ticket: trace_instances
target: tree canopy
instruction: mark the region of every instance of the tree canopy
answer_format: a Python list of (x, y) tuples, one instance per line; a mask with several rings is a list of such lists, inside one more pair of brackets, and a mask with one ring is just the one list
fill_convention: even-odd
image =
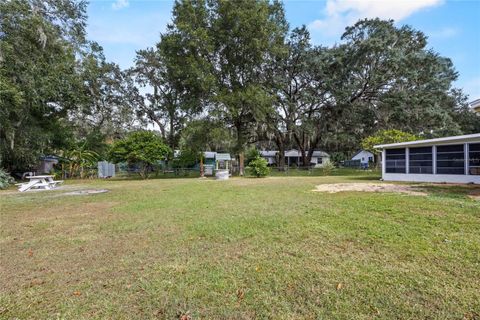
[(139, 165), (139, 175), (144, 179), (148, 178), (149, 169), (160, 161), (165, 160), (173, 152), (167, 145), (163, 143), (162, 139), (152, 131), (136, 131), (129, 134), (124, 138), (116, 141), (112, 146), (110, 150), (109, 157), (114, 163), (125, 162), (131, 165)]
[(418, 136), (405, 132), (398, 130), (393, 129), (391, 130), (382, 130), (371, 136), (367, 137), (363, 139), (361, 145), (363, 149), (370, 152), (375, 154), (380, 152), (379, 150), (374, 148), (375, 145), (387, 144), (405, 142), (413, 141), (421, 139)]
[(109, 145), (133, 132), (153, 126), (160, 132), (161, 139), (172, 149), (180, 148), (194, 152), (213, 150), (232, 152), (237, 155), (242, 169), (245, 149), (263, 146), (279, 150), (280, 166), (283, 162), (283, 151), (293, 147), (300, 151), (304, 166), (309, 164), (314, 150), (321, 148), (333, 153), (346, 154), (357, 149), (365, 138), (399, 130), (415, 136), (432, 137), (480, 132), (480, 117), (469, 109), (466, 95), (453, 85), (458, 75), (450, 59), (441, 56), (428, 46), (428, 40), (424, 33), (409, 26), (397, 26), (392, 20), (364, 19), (347, 28), (338, 43), (330, 47), (313, 44), (306, 26), (289, 28), (283, 6), (279, 1), (261, 0), (195, 0), (175, 1), (170, 25), (152, 46), (139, 50), (131, 68), (124, 70), (107, 60), (100, 45), (88, 40), (86, 2), (75, 0), (13, 0), (0, 2), (0, 166), (12, 171), (30, 169), (42, 155), (59, 154), (81, 148), (93, 151), (105, 159)]

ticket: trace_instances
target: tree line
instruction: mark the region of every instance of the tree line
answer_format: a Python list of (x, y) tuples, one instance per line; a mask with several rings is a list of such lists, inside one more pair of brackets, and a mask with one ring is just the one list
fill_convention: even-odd
[(106, 60), (100, 45), (87, 39), (86, 31), (86, 2), (69, 0), (12, 0), (0, 2), (0, 166), (13, 170), (29, 168), (42, 154), (62, 155), (83, 147), (106, 157), (110, 144), (129, 133), (154, 124), (164, 142), (170, 149), (228, 151), (238, 156), (242, 171), (245, 150), (251, 146), (279, 149), (280, 166), (284, 165), (283, 151), (293, 147), (301, 152), (303, 163), (309, 163), (314, 150), (321, 148), (334, 153), (347, 153), (358, 149), (363, 139), (381, 130), (396, 129), (424, 137), (480, 132), (480, 118), (469, 110), (466, 95), (452, 85), (458, 75), (450, 59), (441, 56), (429, 47), (425, 34), (408, 26), (396, 26), (392, 20), (364, 19), (347, 28), (337, 44), (331, 46), (313, 45), (306, 26), (294, 27), (288, 25), (282, 2), (265, 0), (194, 0), (174, 1), (171, 22), (157, 43), (138, 52), (131, 68), (126, 70)]

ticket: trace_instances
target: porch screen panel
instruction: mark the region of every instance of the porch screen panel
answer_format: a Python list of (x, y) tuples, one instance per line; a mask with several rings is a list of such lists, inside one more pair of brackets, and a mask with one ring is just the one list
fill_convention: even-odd
[(386, 168), (385, 166), (386, 173), (406, 173), (406, 153), (404, 148), (400, 149), (386, 149)]
[(477, 143), (473, 144), (469, 144), (469, 174), (472, 175), (480, 175), (480, 143)]
[(432, 147), (416, 147), (409, 149), (409, 173), (414, 174), (433, 174), (433, 166)]
[(437, 174), (454, 174), (461, 175), (465, 174), (465, 163), (464, 144), (460, 145), (455, 145), (437, 146)]

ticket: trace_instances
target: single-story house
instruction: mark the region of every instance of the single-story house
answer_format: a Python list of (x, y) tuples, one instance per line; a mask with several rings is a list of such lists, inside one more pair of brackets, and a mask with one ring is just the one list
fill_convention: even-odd
[(277, 157), (278, 151), (261, 150), (260, 153), (261, 157), (263, 157), (267, 162), (269, 166), (274, 165), (275, 165), (277, 161)]
[(51, 173), (55, 165), (59, 163), (59, 159), (57, 156), (47, 155), (42, 157), (41, 157), (39, 161), (37, 170), (36, 171), (38, 174), (43, 173)]
[[(285, 163), (288, 167), (293, 166), (303, 166), (301, 152), (292, 148), (291, 150), (285, 151)], [(310, 162), (310, 166), (316, 167), (322, 167), (324, 163), (328, 162), (330, 158), (329, 154), (323, 151), (317, 150), (313, 152)], [(278, 158), (278, 151), (262, 150), (259, 154), (265, 159), (266, 159), (269, 165), (276, 165)]]
[(369, 163), (374, 161), (374, 156), (371, 152), (364, 150), (360, 150), (350, 159), (353, 161), (360, 161), (360, 166), (363, 167), (368, 167)]
[(473, 110), (474, 111), (478, 113), (480, 113), (480, 99), (477, 99), (473, 101), (470, 104), (470, 105)]
[(467, 135), (455, 136), (425, 140), (379, 145), (374, 147), (382, 151), (382, 178), (386, 181), (440, 182), (453, 183), (471, 183), (480, 184), (480, 133)]
[[(225, 169), (230, 170), (232, 167), (232, 156), (228, 153), (221, 153), (209, 151), (205, 151), (203, 154), (204, 158), (203, 162), (204, 170), (205, 175), (213, 175), (215, 170), (221, 169)], [(180, 150), (174, 150), (174, 158), (180, 157)], [(198, 169), (199, 164), (195, 165)]]
[(213, 175), (215, 170), (223, 169), (230, 170), (232, 169), (232, 156), (228, 153), (221, 153), (206, 151), (208, 152), (204, 152), (204, 171), (205, 175)]

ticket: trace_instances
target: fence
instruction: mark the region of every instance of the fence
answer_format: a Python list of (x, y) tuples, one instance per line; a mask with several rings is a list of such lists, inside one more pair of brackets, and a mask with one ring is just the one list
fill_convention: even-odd
[(343, 166), (349, 168), (361, 168), (362, 165), (360, 160), (346, 160), (343, 162)]

